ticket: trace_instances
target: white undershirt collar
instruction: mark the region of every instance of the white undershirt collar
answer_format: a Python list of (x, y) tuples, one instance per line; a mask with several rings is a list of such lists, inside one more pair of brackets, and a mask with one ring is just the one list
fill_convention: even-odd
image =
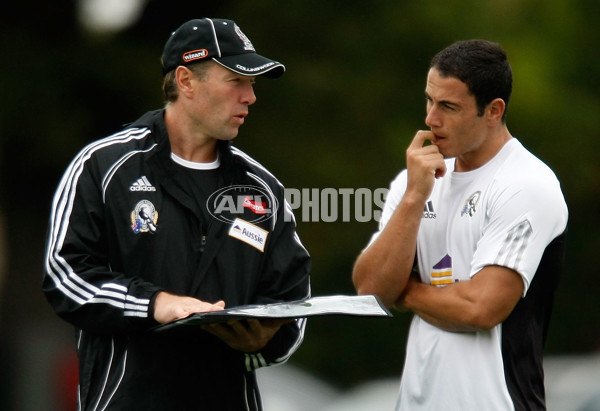
[(171, 157), (174, 162), (184, 167), (192, 169), (201, 170), (213, 170), (219, 168), (220, 164), (220, 153), (217, 153), (217, 157), (215, 161), (207, 163), (203, 162), (195, 162), (184, 159), (171, 152)]

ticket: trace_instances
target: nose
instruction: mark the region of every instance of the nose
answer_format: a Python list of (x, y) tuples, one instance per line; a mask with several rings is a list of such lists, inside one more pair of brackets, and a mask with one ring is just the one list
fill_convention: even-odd
[(256, 94), (255, 96), (253, 85), (251, 84), (247, 84), (245, 88), (244, 92), (242, 96), (242, 103), (249, 105), (251, 105), (255, 103), (257, 99)]
[(433, 127), (439, 127), (441, 126), (441, 122), (438, 111), (435, 107), (434, 105), (428, 105), (426, 113), (425, 123), (428, 127), (432, 128)]

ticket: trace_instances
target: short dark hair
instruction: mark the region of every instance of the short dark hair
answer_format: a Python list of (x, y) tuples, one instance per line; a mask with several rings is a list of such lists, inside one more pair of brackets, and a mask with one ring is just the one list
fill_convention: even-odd
[(443, 77), (454, 77), (466, 84), (471, 94), (475, 97), (479, 116), (483, 115), (485, 107), (496, 98), (501, 98), (505, 103), (506, 107), (501, 121), (506, 121), (506, 114), (512, 90), (512, 71), (506, 53), (499, 44), (489, 41), (476, 39), (456, 42), (436, 54), (431, 61), (430, 67), (438, 70)]
[[(163, 93), (163, 97), (166, 103), (175, 102), (179, 95), (179, 91), (176, 84), (175, 77), (175, 73), (176, 69), (174, 69), (165, 74), (162, 87)], [(209, 66), (208, 61), (191, 64), (187, 66), (194, 74), (198, 79), (203, 80), (205, 79), (208, 71)]]

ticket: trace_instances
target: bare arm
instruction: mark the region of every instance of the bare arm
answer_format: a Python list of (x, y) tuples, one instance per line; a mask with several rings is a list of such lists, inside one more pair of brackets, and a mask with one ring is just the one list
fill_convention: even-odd
[(417, 236), (425, 203), (432, 191), (435, 179), (444, 175), (446, 170), (443, 156), (435, 145), (423, 146), (426, 141), (435, 139), (431, 131), (418, 131), (407, 151), (408, 184), (406, 192), (388, 223), (375, 242), (360, 254), (353, 269), (353, 281), (358, 294), (376, 294), (387, 307), (393, 306), (402, 293), (407, 283), (415, 257)]
[(409, 199), (405, 196), (402, 200), (385, 228), (375, 242), (360, 254), (356, 261), (353, 272), (353, 281), (358, 294), (374, 294), (378, 296), (386, 307), (392, 307), (403, 291), (409, 277), (415, 257), (417, 235), (424, 204), (417, 200)]
[(442, 288), (425, 284), (412, 280), (408, 284), (404, 293), (397, 303), (397, 309), (406, 309), (412, 311), (431, 324), (448, 331), (457, 332), (466, 332), (488, 330), (505, 320), (512, 311), (522, 295), (524, 285), (521, 276), (509, 268), (498, 266), (487, 266), (470, 280), (456, 283)]

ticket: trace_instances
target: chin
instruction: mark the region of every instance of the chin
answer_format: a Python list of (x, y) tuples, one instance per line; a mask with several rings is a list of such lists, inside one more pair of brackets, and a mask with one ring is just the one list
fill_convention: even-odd
[(442, 154), (445, 159), (454, 157), (456, 155), (454, 155), (448, 150), (439, 149), (441, 155)]

